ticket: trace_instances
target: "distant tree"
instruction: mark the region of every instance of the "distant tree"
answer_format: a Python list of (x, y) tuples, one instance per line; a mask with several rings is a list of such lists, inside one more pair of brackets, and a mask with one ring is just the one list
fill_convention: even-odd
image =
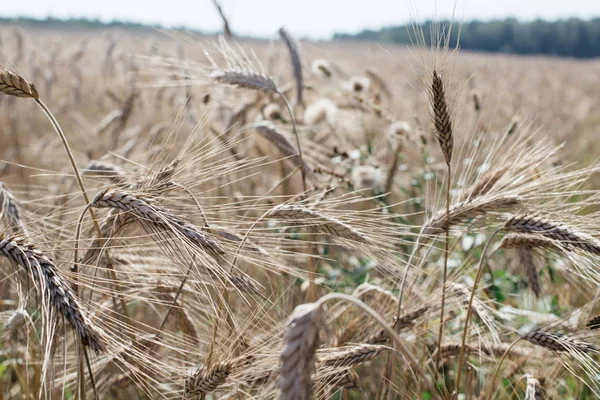
[[(583, 58), (600, 57), (600, 17), (589, 20), (572, 19), (549, 22), (540, 19), (530, 22), (520, 22), (514, 18), (509, 18), (504, 20), (496, 20), (485, 22), (476, 20), (462, 24), (460, 40), (461, 48), (470, 50), (524, 54), (541, 54)], [(377, 31), (371, 30), (366, 30), (353, 35), (349, 34), (335, 34), (334, 39), (366, 40), (409, 44), (414, 33), (412, 26), (387, 27)], [(420, 27), (425, 34), (426, 43), (429, 44), (429, 34), (433, 21), (426, 21)], [(451, 45), (456, 45), (457, 36), (455, 32), (451, 39)], [(448, 21), (442, 21), (441, 24), (448, 24)]]

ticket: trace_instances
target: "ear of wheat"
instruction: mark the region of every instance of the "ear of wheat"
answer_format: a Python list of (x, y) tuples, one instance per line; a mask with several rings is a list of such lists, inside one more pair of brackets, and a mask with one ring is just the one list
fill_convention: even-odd
[(268, 215), (276, 218), (301, 221), (302, 224), (308, 226), (311, 230), (328, 235), (361, 243), (368, 243), (367, 236), (353, 227), (335, 218), (313, 210), (300, 206), (283, 204), (274, 208)]
[(320, 365), (328, 367), (346, 367), (355, 366), (366, 362), (372, 359), (384, 351), (389, 350), (389, 347), (367, 344), (365, 344), (337, 352), (321, 357), (319, 361)]
[(434, 70), (432, 82), (430, 90), (430, 99), (432, 107), (432, 112), (436, 136), (438, 140), (446, 162), (449, 165), (452, 159), (454, 141), (450, 111), (447, 101), (444, 86), (443, 80), (436, 70)]
[(279, 31), (279, 34), (283, 40), (286, 45), (290, 54), (290, 59), (292, 66), (297, 88), (296, 97), (297, 104), (302, 104), (303, 100), (303, 83), (302, 66), (300, 58), (297, 44), (293, 37), (289, 33), (286, 29), (282, 27)]
[(540, 279), (534, 262), (532, 249), (529, 247), (519, 247), (517, 251), (519, 262), (523, 268), (529, 285), (536, 297), (540, 297), (541, 288)]
[(312, 399), (313, 384), (311, 379), (311, 375), (315, 368), (315, 353), (318, 343), (321, 312), (321, 308), (319, 304), (311, 303), (298, 306), (291, 315), (284, 337), (284, 346), (280, 356), (281, 362), (279, 384), (281, 400), (307, 400)]
[(228, 362), (221, 362), (210, 368), (204, 367), (199, 368), (194, 374), (186, 379), (184, 386), (184, 397), (187, 398), (195, 398), (194, 397), (208, 394), (216, 390), (220, 386), (224, 384), (232, 372), (232, 364)]
[(178, 218), (163, 208), (155, 204), (149, 199), (144, 198), (128, 192), (112, 189), (107, 189), (97, 194), (91, 203), (92, 207), (118, 209), (129, 213), (138, 217), (141, 221), (153, 224), (169, 231), (174, 231), (194, 244), (203, 249), (212, 251), (218, 254), (225, 254), (218, 242), (199, 230), (196, 226), (186, 222)]
[(303, 168), (303, 169), (307, 175), (311, 175), (314, 169), (309, 164), (305, 162), (299, 157), (299, 153), (283, 134), (283, 133), (278, 130), (276, 126), (271, 123), (264, 122), (256, 124), (250, 126), (255, 128), (257, 132), (272, 144), (284, 155), (289, 158), (294, 165)]
[(21, 210), (15, 197), (4, 183), (0, 182), (0, 214), (6, 221), (6, 223), (11, 231), (16, 234), (20, 234), (26, 237), (28, 236), (26, 228), (21, 216)]
[(579, 249), (592, 254), (600, 255), (600, 241), (585, 233), (581, 232), (576, 229), (544, 218), (526, 215), (516, 215), (506, 221), (504, 228), (509, 231), (514, 231), (523, 233), (536, 234), (558, 242), (563, 246), (569, 249)]
[(0, 93), (3, 93), (7, 95), (25, 98), (39, 99), (39, 94), (35, 86), (31, 83), (27, 81), (20, 75), (8, 70), (4, 67), (0, 66)]
[(578, 352), (587, 353), (595, 350), (595, 347), (591, 344), (577, 339), (571, 338), (563, 334), (544, 331), (540, 329), (536, 329), (521, 337), (533, 344), (555, 352)]
[(4, 236), (0, 236), (0, 251), (2, 255), (12, 262), (21, 266), (30, 274), (38, 289), (44, 292), (54, 310), (70, 324), (77, 334), (83, 345), (89, 347), (97, 353), (105, 349), (100, 330), (93, 323), (84, 310), (76, 296), (60, 275), (54, 262), (47, 256), (25, 240), (15, 236)]

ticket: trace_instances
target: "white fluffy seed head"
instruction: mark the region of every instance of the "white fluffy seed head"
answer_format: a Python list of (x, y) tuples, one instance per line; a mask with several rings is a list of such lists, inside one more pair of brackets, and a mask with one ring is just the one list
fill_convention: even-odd
[(274, 103), (269, 103), (264, 107), (263, 112), (264, 118), (268, 120), (276, 120), (281, 119), (281, 108), (278, 104)]
[(404, 137), (406, 138), (412, 133), (412, 129), (409, 123), (405, 121), (396, 121), (386, 127), (385, 132), (386, 136), (390, 143), (394, 145), (398, 143), (400, 137)]
[(351, 174), (351, 181), (355, 189), (371, 189), (375, 191), (383, 188), (385, 177), (382, 171), (378, 168), (368, 165), (354, 167)]
[(328, 61), (324, 59), (317, 59), (312, 62), (311, 67), (312, 72), (316, 75), (325, 78), (330, 78), (332, 75), (332, 71), (330, 65)]
[(351, 78), (346, 84), (346, 90), (356, 94), (364, 94), (368, 92), (371, 83), (369, 78), (361, 76), (356, 76)]
[(311, 125), (326, 121), (330, 124), (335, 124), (336, 119), (338, 111), (337, 105), (330, 100), (326, 98), (322, 98), (311, 104), (307, 108), (305, 112), (304, 118), (305, 124)]

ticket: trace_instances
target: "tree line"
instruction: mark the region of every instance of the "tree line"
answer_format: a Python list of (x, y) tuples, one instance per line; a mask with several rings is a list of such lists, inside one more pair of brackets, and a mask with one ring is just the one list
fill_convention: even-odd
[[(460, 29), (460, 48), (468, 50), (525, 54), (536, 54), (583, 58), (600, 57), (600, 17), (588, 20), (576, 19), (571, 19), (552, 21), (537, 20), (529, 22), (521, 22), (513, 18), (503, 20), (485, 21), (474, 21), (463, 23)], [(368, 40), (380, 42), (389, 42), (403, 44), (408, 44), (415, 39), (413, 26), (396, 26), (375, 30), (364, 30), (356, 34), (335, 34), (334, 39)], [(419, 26), (425, 34), (425, 40), (429, 46), (431, 39), (430, 32), (434, 32), (439, 22), (428, 21)], [(456, 46), (459, 30), (455, 27), (452, 31), (450, 42), (451, 47)], [(441, 26), (449, 26), (449, 21), (444, 21)]]

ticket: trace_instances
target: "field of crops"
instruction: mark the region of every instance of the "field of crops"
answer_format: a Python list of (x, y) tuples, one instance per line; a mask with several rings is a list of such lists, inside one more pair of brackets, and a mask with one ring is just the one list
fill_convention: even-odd
[(372, 43), (296, 41), (287, 31), (274, 32), (272, 41), (225, 39), (172, 31), (47, 29), (6, 26), (0, 28), (0, 166), (0, 399), (397, 399), (488, 399), (600, 398), (600, 232), (600, 164), (600, 61), (471, 53), (414, 46), (410, 48)]

